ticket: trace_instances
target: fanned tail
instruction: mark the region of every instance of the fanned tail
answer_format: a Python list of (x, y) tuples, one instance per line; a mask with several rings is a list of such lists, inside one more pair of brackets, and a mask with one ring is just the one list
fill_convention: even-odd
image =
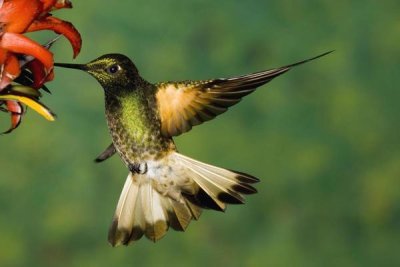
[(202, 208), (209, 208), (221, 211), (225, 210), (227, 204), (244, 204), (244, 199), (243, 194), (252, 194), (257, 193), (257, 190), (249, 184), (259, 182), (259, 179), (251, 175), (218, 167), (201, 162), (180, 154), (176, 153), (176, 155), (186, 170), (186, 174), (198, 185), (198, 189), (195, 195), (184, 195)]
[(184, 231), (192, 219), (197, 220), (200, 216), (202, 209), (207, 208), (221, 211), (225, 210), (227, 204), (240, 204), (244, 203), (243, 195), (257, 193), (256, 189), (251, 184), (260, 180), (250, 175), (213, 166), (190, 158), (175, 152), (170, 154), (164, 159), (147, 163), (147, 172), (143, 174), (129, 173), (118, 202), (112, 225), (109, 232), (109, 241), (114, 247), (121, 244), (126, 245), (139, 239), (144, 235), (154, 242), (162, 238), (166, 233), (169, 227), (178, 231)]

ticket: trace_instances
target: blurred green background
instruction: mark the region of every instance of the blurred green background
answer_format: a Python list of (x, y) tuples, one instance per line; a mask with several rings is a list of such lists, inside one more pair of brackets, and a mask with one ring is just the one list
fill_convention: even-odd
[[(56, 69), (56, 79), (48, 85), (53, 93), (41, 99), (59, 115), (55, 123), (48, 123), (32, 111), (28, 112), (21, 127), (12, 134), (0, 137), (2, 152), (0, 159), (0, 266), (378, 266), (400, 266), (400, 169), (399, 122), (400, 2), (395, 0), (379, 1), (248, 1), (210, 1), (145, 0), (115, 2), (87, 0), (73, 1), (74, 9), (56, 11), (56, 16), (73, 22), (83, 36), (83, 49), (76, 62), (86, 62), (104, 53), (117, 52), (129, 55), (139, 68), (143, 77), (150, 81), (201, 79), (232, 76), (284, 65), (333, 49), (335, 53), (291, 71), (249, 96), (225, 114), (176, 139), (181, 153), (209, 163), (250, 173), (262, 179), (257, 186), (259, 193), (248, 197), (246, 205), (230, 206), (225, 213), (207, 211), (183, 233), (171, 231), (156, 244), (144, 239), (128, 247), (112, 248), (107, 242), (107, 232), (127, 171), (117, 156), (100, 165), (92, 161), (110, 142), (104, 118), (103, 92), (95, 80), (83, 72)], [(63, 40), (54, 46), (56, 61), (71, 62), (72, 53), (67, 41)], [(0, 122), (3, 129), (8, 127), (8, 117), (3, 114)], [(44, 40), (53, 35), (49, 32), (45, 36)]]

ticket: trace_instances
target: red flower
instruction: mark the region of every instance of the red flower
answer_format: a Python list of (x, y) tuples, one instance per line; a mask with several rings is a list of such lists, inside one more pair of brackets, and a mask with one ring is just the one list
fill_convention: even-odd
[[(53, 79), (53, 54), (48, 50), (49, 46), (43, 46), (23, 35), (24, 33), (45, 30), (51, 30), (66, 37), (71, 43), (73, 50), (73, 56), (75, 57), (79, 54), (81, 46), (81, 38), (79, 33), (71, 23), (64, 21), (52, 16), (49, 12), (61, 8), (71, 8), (73, 4), (68, 0), (0, 0), (0, 110), (11, 113), (11, 127), (9, 132), (16, 128), (19, 124), (24, 111), (22, 103), (34, 109), (48, 119), (54, 119), (51, 115), (52, 113), (42, 104), (38, 100), (41, 94), (35, 94), (30, 90), (25, 87), (28, 86), (36, 89), (45, 88), (44, 83)], [(13, 81), (25, 85), (24, 90), (14, 84)], [(49, 112), (41, 112), (45, 109)]]

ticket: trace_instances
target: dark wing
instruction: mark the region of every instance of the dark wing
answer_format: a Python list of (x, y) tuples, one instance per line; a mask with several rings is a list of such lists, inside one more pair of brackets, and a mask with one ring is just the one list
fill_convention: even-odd
[(190, 81), (161, 83), (157, 84), (158, 90), (156, 94), (157, 101), (161, 123), (161, 131), (164, 136), (176, 136), (188, 131), (194, 126), (209, 120), (224, 112), (231, 106), (239, 102), (245, 96), (251, 93), (258, 87), (265, 84), (289, 70), (293, 67), (321, 57), (332, 52), (330, 51), (312, 58), (282, 67), (254, 73), (232, 78), (224, 78), (202, 81)]
[(99, 163), (105, 160), (106, 160), (112, 156), (116, 153), (116, 150), (113, 143), (111, 143), (95, 160), (96, 163)]

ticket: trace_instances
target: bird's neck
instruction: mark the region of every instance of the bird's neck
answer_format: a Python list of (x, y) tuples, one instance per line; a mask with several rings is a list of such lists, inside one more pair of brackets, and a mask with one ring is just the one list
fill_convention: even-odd
[(106, 111), (112, 120), (116, 119), (120, 120), (122, 124), (126, 127), (135, 127), (135, 129), (145, 127), (148, 120), (152, 119), (153, 104), (155, 104), (152, 98), (154, 98), (150, 93), (145, 90), (141, 90), (133, 90), (129, 92), (125, 92), (118, 94), (112, 94), (106, 93), (105, 100), (106, 107)]
[(129, 92), (120, 92), (117, 94), (110, 93), (106, 91), (105, 96), (105, 104), (106, 112), (113, 114), (116, 116), (121, 116), (126, 113), (131, 113), (134, 117), (138, 117), (147, 107), (147, 95), (142, 91), (136, 90)]

